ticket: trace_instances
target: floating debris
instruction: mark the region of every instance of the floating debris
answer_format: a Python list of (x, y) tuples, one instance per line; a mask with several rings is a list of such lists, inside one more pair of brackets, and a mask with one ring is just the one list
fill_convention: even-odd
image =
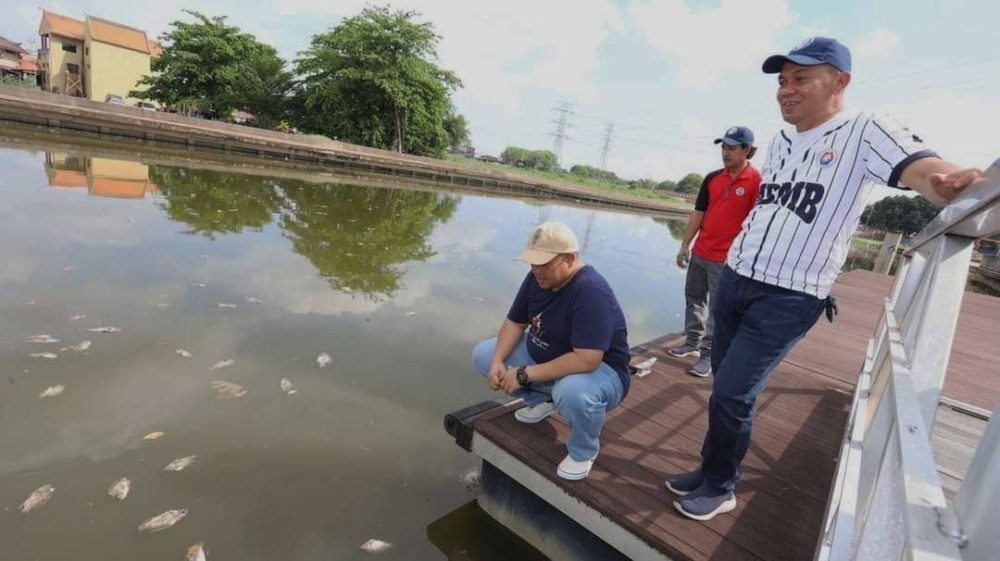
[(218, 400), (225, 400), (234, 399), (245, 396), (248, 392), (241, 386), (235, 383), (223, 380), (217, 380), (212, 382), (212, 387), (217, 391), (216, 398)]
[(200, 288), (204, 288), (207, 287), (207, 284), (203, 283), (199, 283), (195, 282), (197, 283), (192, 283), (192, 286)]
[(475, 300), (479, 302), (484, 302), (484, 299), (480, 297), (476, 296), (478, 297), (474, 297), (474, 301)]
[(392, 547), (392, 544), (378, 539), (370, 539), (360, 546), (362, 550), (369, 553), (381, 553)]
[(234, 309), (238, 307), (234, 304), (228, 303), (217, 303), (217, 307), (220, 309)]
[(74, 351), (75, 352), (86, 352), (91, 346), (91, 341), (85, 340), (78, 344), (73, 346), (62, 348), (60, 352)]
[(145, 531), (152, 533), (164, 530), (169, 528), (185, 517), (188, 513), (188, 509), (181, 509), (179, 510), (170, 510), (154, 517), (148, 519), (137, 528), (138, 533)]
[(87, 317), (86, 314), (77, 314), (79, 315), (75, 315), (70, 318), (70, 321), (73, 322), (79, 321), (84, 319)]
[(280, 387), (286, 394), (291, 395), (297, 393), (297, 390), (295, 390), (293, 384), (287, 378), (283, 378), (280, 382)]
[(163, 469), (164, 472), (178, 472), (185, 469), (195, 462), (199, 458), (195, 455), (177, 459), (166, 465)]
[(207, 561), (207, 553), (204, 547), (204, 542), (200, 542), (188, 548), (186, 557), (186, 561)]
[(47, 334), (40, 335), (35, 335), (23, 338), (25, 341), (31, 343), (38, 343), (42, 344), (55, 343), (59, 342), (60, 340), (51, 336)]
[(404, 314), (406, 316), (412, 316), (416, 315), (416, 313), (415, 311), (411, 311)]
[(124, 500), (129, 493), (131, 483), (129, 479), (123, 477), (114, 483), (108, 490), (110, 496), (119, 501)]
[(58, 355), (54, 353), (50, 352), (41, 352), (39, 353), (31, 353), (30, 356), (34, 358), (56, 359)]
[(249, 296), (244, 299), (249, 303), (258, 304), (262, 304), (263, 300), (259, 298)]
[(62, 268), (62, 271), (66, 272), (70, 272), (76, 269), (76, 267), (74, 266), (69, 266)]
[(115, 333), (123, 331), (119, 328), (111, 326), (98, 326), (100, 327), (89, 328), (88, 331), (98, 333)]
[(66, 387), (63, 385), (50, 386), (39, 395), (39, 399), (50, 397), (58, 396), (62, 394), (65, 388)]
[(321, 368), (324, 368), (332, 362), (331, 356), (324, 352), (319, 355), (316, 360), (316, 364)]
[(193, 357), (193, 355), (189, 352), (183, 349), (177, 349), (175, 353), (184, 358), (188, 358), (189, 359)]
[(209, 370), (216, 370), (226, 368), (231, 366), (235, 363), (235, 359), (225, 359), (227, 360), (222, 360), (214, 364)]
[(480, 469), (474, 467), (462, 472), (460, 476), (460, 480), (467, 491), (474, 492), (480, 487), (481, 479), (481, 473)]
[(161, 309), (165, 309), (169, 307), (169, 303), (161, 302), (156, 304), (156, 307)]
[(40, 507), (47, 503), (51, 498), (55, 491), (55, 487), (47, 484), (40, 487), (36, 490), (19, 506), (19, 510), (24, 513), (27, 513)]
[(144, 436), (143, 439), (145, 441), (151, 441), (156, 440), (164, 436), (165, 433), (162, 431), (154, 431)]

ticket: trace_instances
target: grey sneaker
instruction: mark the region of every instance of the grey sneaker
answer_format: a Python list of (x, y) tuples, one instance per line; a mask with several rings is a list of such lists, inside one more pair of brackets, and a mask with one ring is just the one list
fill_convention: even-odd
[(514, 415), (517, 420), (523, 423), (532, 424), (540, 422), (548, 417), (556, 411), (556, 405), (551, 401), (547, 401), (535, 406), (522, 408), (517, 410)]
[(668, 349), (669, 354), (676, 357), (684, 357), (695, 356), (700, 357), (700, 350), (697, 346), (684, 343), (685, 344)]
[(707, 357), (701, 357), (692, 367), (689, 371), (690, 374), (699, 377), (709, 377), (712, 373), (711, 359)]
[(707, 521), (719, 514), (730, 512), (736, 508), (737, 503), (734, 492), (719, 490), (706, 483), (684, 496), (677, 499), (673, 502), (674, 507), (683, 515), (692, 519), (702, 521)]
[(700, 487), (704, 482), (704, 478), (700, 468), (693, 471), (679, 474), (668, 477), (665, 482), (665, 485), (668, 490), (678, 496), (684, 496)]

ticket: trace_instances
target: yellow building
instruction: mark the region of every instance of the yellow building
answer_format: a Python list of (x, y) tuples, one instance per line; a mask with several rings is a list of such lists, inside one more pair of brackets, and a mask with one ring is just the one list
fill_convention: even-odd
[[(44, 10), (39, 31), (42, 37), (43, 89), (83, 97), (103, 102), (115, 95), (127, 99), (129, 92), (138, 89), (138, 81), (144, 76), (151, 74), (150, 66), (151, 56), (157, 56), (163, 51), (158, 42), (149, 40), (144, 31), (89, 15), (83, 22)], [(131, 98), (130, 105), (137, 101)]]

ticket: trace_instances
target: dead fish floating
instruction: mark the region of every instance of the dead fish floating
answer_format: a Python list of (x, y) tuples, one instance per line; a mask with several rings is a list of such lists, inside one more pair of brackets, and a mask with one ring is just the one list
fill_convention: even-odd
[(283, 378), (280, 382), (280, 386), (281, 390), (287, 394), (292, 395), (298, 392), (295, 390), (293, 385), (289, 379)]
[(192, 283), (193, 288), (194, 287), (203, 288), (207, 287), (207, 285), (208, 284), (195, 282), (196, 283)]
[(148, 519), (137, 528), (137, 532), (144, 532), (155, 533), (170, 528), (186, 516), (188, 513), (188, 509), (179, 509), (177, 510), (170, 510)]
[(75, 315), (70, 318), (70, 321), (73, 322), (79, 321), (84, 319), (87, 317), (86, 314), (77, 314), (79, 315)]
[(39, 399), (61, 395), (65, 389), (65, 385), (57, 385), (49, 387), (45, 390), (39, 395)]
[(116, 327), (110, 326), (98, 326), (100, 327), (89, 328), (88, 331), (98, 333), (117, 333), (122, 331), (121, 329)]
[(43, 334), (39, 335), (35, 335), (23, 338), (27, 343), (36, 343), (43, 344), (56, 343), (60, 341), (60, 340), (51, 336), (47, 334)]
[(189, 359), (193, 357), (193, 355), (189, 352), (183, 349), (177, 349), (175, 353), (184, 358), (188, 358)]
[(200, 542), (188, 548), (186, 556), (186, 561), (207, 561), (207, 552), (204, 548), (204, 542)]
[(244, 298), (249, 303), (257, 304), (261, 304), (264, 302), (262, 299), (250, 296)]
[(108, 490), (110, 496), (119, 501), (125, 500), (129, 493), (131, 483), (129, 479), (123, 477), (114, 483)]
[(324, 368), (332, 362), (331, 356), (324, 352), (319, 355), (316, 360), (316, 364), (321, 368)]
[(233, 309), (237, 308), (237, 305), (229, 303), (217, 303), (217, 308), (222, 309)]
[(166, 465), (163, 469), (164, 472), (178, 472), (184, 470), (195, 462), (199, 457), (195, 455), (177, 459)]
[(226, 359), (218, 362), (213, 365), (209, 370), (216, 370), (226, 368), (231, 366), (235, 363), (235, 359)]
[(154, 431), (144, 436), (143, 439), (145, 441), (151, 441), (156, 440), (164, 436), (165, 433), (162, 431)]
[(232, 382), (221, 380), (212, 381), (212, 386), (216, 391), (216, 400), (226, 400), (239, 398), (245, 396), (248, 392), (240, 385)]
[(41, 352), (39, 353), (31, 353), (30, 356), (34, 358), (54, 359), (58, 357), (58, 355), (54, 353), (50, 352)]
[(27, 513), (44, 505), (51, 499), (56, 489), (51, 485), (46, 484), (37, 489), (19, 506), (19, 510), (24, 513)]
[(375, 554), (383, 552), (394, 546), (390, 543), (377, 539), (369, 539), (361, 545), (361, 549), (366, 552)]
[(68, 347), (62, 348), (60, 352), (74, 351), (75, 352), (84, 352), (88, 351), (91, 346), (91, 341), (87, 340), (76, 345)]

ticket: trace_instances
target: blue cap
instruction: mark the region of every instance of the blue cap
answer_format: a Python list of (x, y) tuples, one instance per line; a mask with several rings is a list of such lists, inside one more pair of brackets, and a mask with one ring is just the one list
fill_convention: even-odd
[(713, 142), (716, 144), (724, 143), (730, 146), (735, 146), (743, 144), (753, 145), (754, 141), (754, 136), (751, 130), (748, 128), (740, 126), (736, 126), (728, 129), (722, 138), (718, 138)]
[(766, 59), (762, 66), (763, 72), (769, 74), (780, 73), (783, 63), (787, 61), (798, 65), (809, 66), (824, 64), (829, 64), (841, 71), (847, 72), (851, 71), (851, 55), (849, 49), (835, 39), (823, 37), (813, 37), (803, 41), (786, 55), (773, 55)]

